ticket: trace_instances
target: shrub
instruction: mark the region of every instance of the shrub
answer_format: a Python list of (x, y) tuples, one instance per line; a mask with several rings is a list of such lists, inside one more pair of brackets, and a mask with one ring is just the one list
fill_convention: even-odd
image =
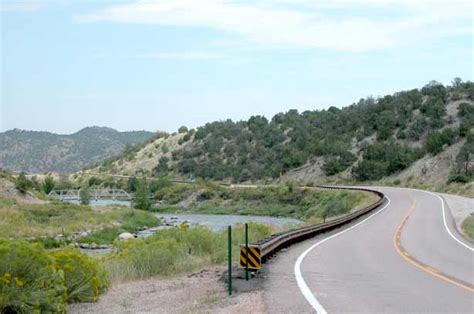
[(148, 184), (145, 179), (139, 181), (135, 195), (135, 202), (134, 207), (138, 209), (148, 210), (149, 209), (151, 205), (149, 197), (149, 188)]
[(53, 189), (54, 189), (55, 185), (54, 179), (50, 176), (48, 176), (44, 179), (43, 186), (43, 190), (47, 196)]
[(105, 266), (109, 271), (112, 280), (118, 281), (123, 280), (141, 279), (158, 275), (172, 274), (181, 269), (187, 269), (188, 259), (186, 258), (187, 250), (185, 246), (179, 243), (174, 239), (137, 239), (133, 241), (123, 241), (118, 243), (120, 253), (106, 261)]
[(66, 312), (66, 290), (62, 271), (57, 271), (54, 266), (54, 259), (46, 253), (40, 244), (33, 244), (23, 241), (14, 241), (0, 240), (0, 313), (62, 312)]
[(80, 203), (83, 205), (88, 205), (90, 202), (91, 195), (89, 186), (84, 186), (86, 187), (81, 188), (79, 192), (80, 199)]
[(454, 182), (463, 183), (467, 183), (469, 182), (474, 178), (470, 177), (471, 176), (456, 174), (458, 175), (452, 175), (448, 177), (448, 179), (447, 183), (449, 184)]
[(81, 237), (80, 240), (81, 243), (88, 243), (105, 244), (109, 244), (113, 242), (118, 236), (122, 231), (122, 229), (118, 227), (112, 227), (108, 228), (105, 228), (99, 231), (93, 233), (84, 237)]
[(426, 150), (434, 155), (435, 155), (439, 153), (443, 150), (443, 146), (446, 144), (451, 145), (455, 140), (456, 136), (455, 132), (451, 129), (444, 129), (444, 130), (440, 132), (436, 132), (432, 133), (428, 140), (426, 144)]
[(61, 270), (63, 272), (67, 291), (67, 300), (69, 303), (82, 302), (94, 302), (98, 300), (98, 296), (108, 288), (108, 280), (106, 274), (101, 274), (97, 262), (91, 258), (81, 253), (76, 249), (65, 249), (52, 252), (53, 258), (54, 256), (56, 268)]
[(178, 133), (186, 133), (188, 132), (188, 128), (186, 126), (182, 126), (178, 129)]
[[(227, 257), (227, 235), (226, 231), (215, 233), (203, 226), (189, 229), (173, 229), (160, 231), (156, 234), (145, 239), (137, 239), (133, 241), (125, 241), (117, 242), (119, 253), (105, 260), (104, 265), (107, 269), (113, 281), (140, 279), (158, 275), (168, 275), (197, 268), (210, 263), (223, 263)], [(249, 241), (252, 242), (267, 237), (271, 234), (271, 229), (267, 226), (249, 223)], [(243, 224), (233, 227), (233, 238), (232, 247), (234, 259), (238, 258), (239, 245), (244, 237), (244, 231)]]
[(15, 187), (20, 191), (23, 193), (24, 193), (33, 186), (32, 182), (26, 178), (26, 176), (23, 172), (19, 174), (15, 181)]

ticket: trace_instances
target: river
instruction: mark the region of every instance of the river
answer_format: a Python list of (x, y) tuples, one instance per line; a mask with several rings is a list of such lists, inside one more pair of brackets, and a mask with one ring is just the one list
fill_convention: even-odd
[(223, 215), (201, 214), (186, 214), (160, 213), (156, 216), (167, 221), (177, 223), (187, 222), (191, 225), (204, 225), (216, 232), (221, 231), (229, 225), (234, 225), (236, 224), (253, 222), (261, 224), (271, 225), (277, 227), (282, 227), (290, 225), (294, 226), (303, 223), (303, 221), (293, 218), (247, 215)]

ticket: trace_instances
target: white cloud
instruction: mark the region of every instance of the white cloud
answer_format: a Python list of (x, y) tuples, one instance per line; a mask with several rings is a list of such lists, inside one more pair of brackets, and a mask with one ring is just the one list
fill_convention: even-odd
[(181, 61), (194, 60), (212, 60), (221, 59), (224, 57), (222, 54), (211, 52), (203, 52), (197, 51), (193, 52), (169, 52), (149, 53), (139, 56), (143, 58), (154, 59), (169, 59)]
[[(453, 34), (472, 26), (470, 21), (473, 17), (471, 0), (444, 1), (440, 0), (381, 0), (281, 1), (265, 1), (252, 4), (239, 2), (200, 0), (172, 0), (170, 1), (139, 1), (128, 4), (112, 5), (87, 15), (78, 16), (80, 20), (92, 22), (96, 21), (210, 28), (227, 33), (254, 47), (320, 48), (347, 51), (366, 51), (393, 47), (404, 43)], [(358, 15), (350, 15), (355, 8)], [(375, 15), (373, 11), (385, 13)], [(363, 9), (368, 13), (362, 15)]]

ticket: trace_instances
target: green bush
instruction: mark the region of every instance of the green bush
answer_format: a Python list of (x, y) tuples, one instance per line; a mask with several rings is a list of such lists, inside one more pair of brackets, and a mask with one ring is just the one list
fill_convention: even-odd
[(458, 174), (456, 175), (449, 175), (447, 183), (449, 184), (454, 182), (463, 183), (467, 183), (474, 179), (470, 176)]
[(55, 251), (51, 254), (55, 260), (55, 266), (64, 273), (64, 277), (67, 290), (67, 299), (68, 303), (83, 302), (94, 302), (98, 300), (98, 296), (107, 289), (109, 283), (107, 277), (103, 271), (101, 272), (96, 261), (89, 257), (81, 253), (76, 249), (65, 249)]
[(55, 182), (53, 178), (54, 177), (52, 177), (48, 175), (44, 180), (43, 183), (43, 190), (47, 196), (52, 190), (53, 190), (55, 186)]
[[(104, 264), (113, 282), (140, 279), (160, 275), (169, 275), (198, 268), (211, 263), (223, 263), (227, 257), (227, 234), (225, 230), (216, 234), (203, 226), (185, 230), (180, 228), (160, 231), (156, 234), (145, 239), (136, 239), (132, 241), (121, 241), (117, 243), (119, 253), (104, 260)], [(269, 236), (273, 231), (267, 226), (250, 223), (249, 228), (249, 240), (252, 242)], [(233, 227), (233, 238), (232, 247), (234, 259), (238, 258), (239, 245), (244, 240), (244, 229), (242, 225)]]
[(470, 240), (474, 240), (474, 214), (471, 213), (471, 215), (465, 219), (462, 223), (462, 229), (466, 235), (467, 235)]
[(55, 312), (64, 313), (66, 310), (66, 290), (64, 282), (64, 274), (62, 270), (56, 270), (54, 266), (54, 259), (46, 253), (40, 244), (32, 244), (25, 241), (14, 241), (0, 240), (0, 313), (26, 313)]
[(175, 274), (178, 270), (187, 269), (189, 264), (187, 257), (186, 259), (187, 251), (186, 246), (178, 243), (175, 239), (137, 239), (133, 241), (123, 241), (118, 243), (120, 253), (106, 261), (104, 265), (108, 270), (113, 281), (140, 279), (158, 275)]
[(32, 182), (28, 179), (24, 173), (23, 172), (19, 174), (15, 181), (15, 186), (20, 192), (25, 193), (27, 192), (27, 190), (31, 189), (33, 186)]
[(86, 187), (81, 188), (79, 192), (80, 200), (81, 205), (87, 205), (90, 203), (91, 195), (89, 186), (84, 186)]

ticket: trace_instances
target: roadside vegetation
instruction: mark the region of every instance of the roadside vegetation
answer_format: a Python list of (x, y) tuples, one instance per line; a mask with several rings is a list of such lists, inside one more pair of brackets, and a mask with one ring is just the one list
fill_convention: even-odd
[(156, 199), (162, 203), (154, 206), (150, 209), (159, 212), (191, 212), (211, 214), (265, 215), (270, 216), (284, 216), (302, 219), (310, 223), (321, 222), (328, 218), (344, 214), (353, 209), (361, 208), (376, 201), (376, 196), (370, 193), (343, 191), (332, 191), (309, 188), (302, 188), (292, 183), (281, 186), (242, 188), (232, 188), (203, 181), (191, 184), (181, 183), (172, 183), (156, 192)]
[[(153, 276), (170, 276), (187, 271), (191, 271), (210, 264), (223, 264), (227, 259), (227, 235), (226, 230), (215, 233), (204, 227), (197, 227), (189, 229), (180, 228), (160, 231), (156, 234), (145, 239), (137, 239), (133, 241), (118, 242), (116, 253), (102, 259), (101, 262), (109, 274), (112, 283), (147, 278)], [(249, 241), (256, 241), (269, 236), (275, 231), (268, 226), (251, 223), (249, 227)], [(234, 262), (238, 261), (239, 251), (239, 245), (244, 242), (244, 229), (241, 224), (233, 227), (232, 241), (233, 258)]]
[[(135, 194), (136, 209), (117, 207), (93, 208), (87, 205), (87, 194), (92, 187), (104, 187), (104, 181), (95, 178), (74, 183), (84, 187), (81, 194), (81, 205), (76, 205), (51, 201), (38, 204), (25, 203), (18, 199), (0, 198), (0, 312), (65, 312), (68, 303), (83, 302), (95, 302), (110, 284), (159, 276), (172, 276), (214, 264), (223, 264), (227, 258), (227, 231), (213, 232), (205, 227), (189, 227), (185, 225), (171, 229), (158, 231), (152, 236), (125, 241), (117, 240), (117, 236), (124, 231), (134, 233), (143, 228), (159, 225), (158, 212), (180, 211), (217, 214), (227, 214), (287, 216), (303, 219), (308, 223), (318, 223), (367, 205), (376, 200), (372, 195), (359, 192), (318, 190), (314, 188), (302, 188), (290, 182), (286, 185), (254, 188), (230, 187), (199, 179), (192, 183), (176, 183), (165, 177), (149, 180), (133, 178), (113, 182), (115, 187), (120, 186)], [(60, 183), (48, 177), (41, 183), (34, 183), (26, 176), (9, 177), (21, 193), (44, 193), (56, 186), (70, 183), (64, 179)], [(68, 235), (88, 230), (88, 235), (79, 237), (81, 243), (109, 244), (110, 254), (93, 257), (86, 256), (68, 242)], [(280, 230), (268, 226), (251, 223), (249, 227), (249, 238), (251, 242), (265, 238)], [(232, 245), (233, 261), (237, 263), (239, 256), (239, 245), (244, 242), (244, 225), (233, 226)]]
[(472, 241), (474, 241), (474, 214), (472, 214), (462, 222), (462, 229), (465, 235)]
[(15, 239), (34, 238), (39, 241), (43, 241), (49, 245), (55, 245), (53, 239), (56, 235), (61, 234), (68, 235), (74, 232), (86, 231), (90, 230), (94, 232), (91, 236), (85, 237), (80, 240), (86, 243), (96, 242), (97, 244), (110, 243), (122, 232), (135, 232), (144, 226), (155, 226), (159, 224), (159, 219), (155, 217), (152, 213), (120, 207), (110, 208), (104, 208), (100, 210), (94, 210), (88, 206), (63, 203), (31, 204), (23, 204), (13, 200), (0, 198), (0, 238), (11, 238)]

